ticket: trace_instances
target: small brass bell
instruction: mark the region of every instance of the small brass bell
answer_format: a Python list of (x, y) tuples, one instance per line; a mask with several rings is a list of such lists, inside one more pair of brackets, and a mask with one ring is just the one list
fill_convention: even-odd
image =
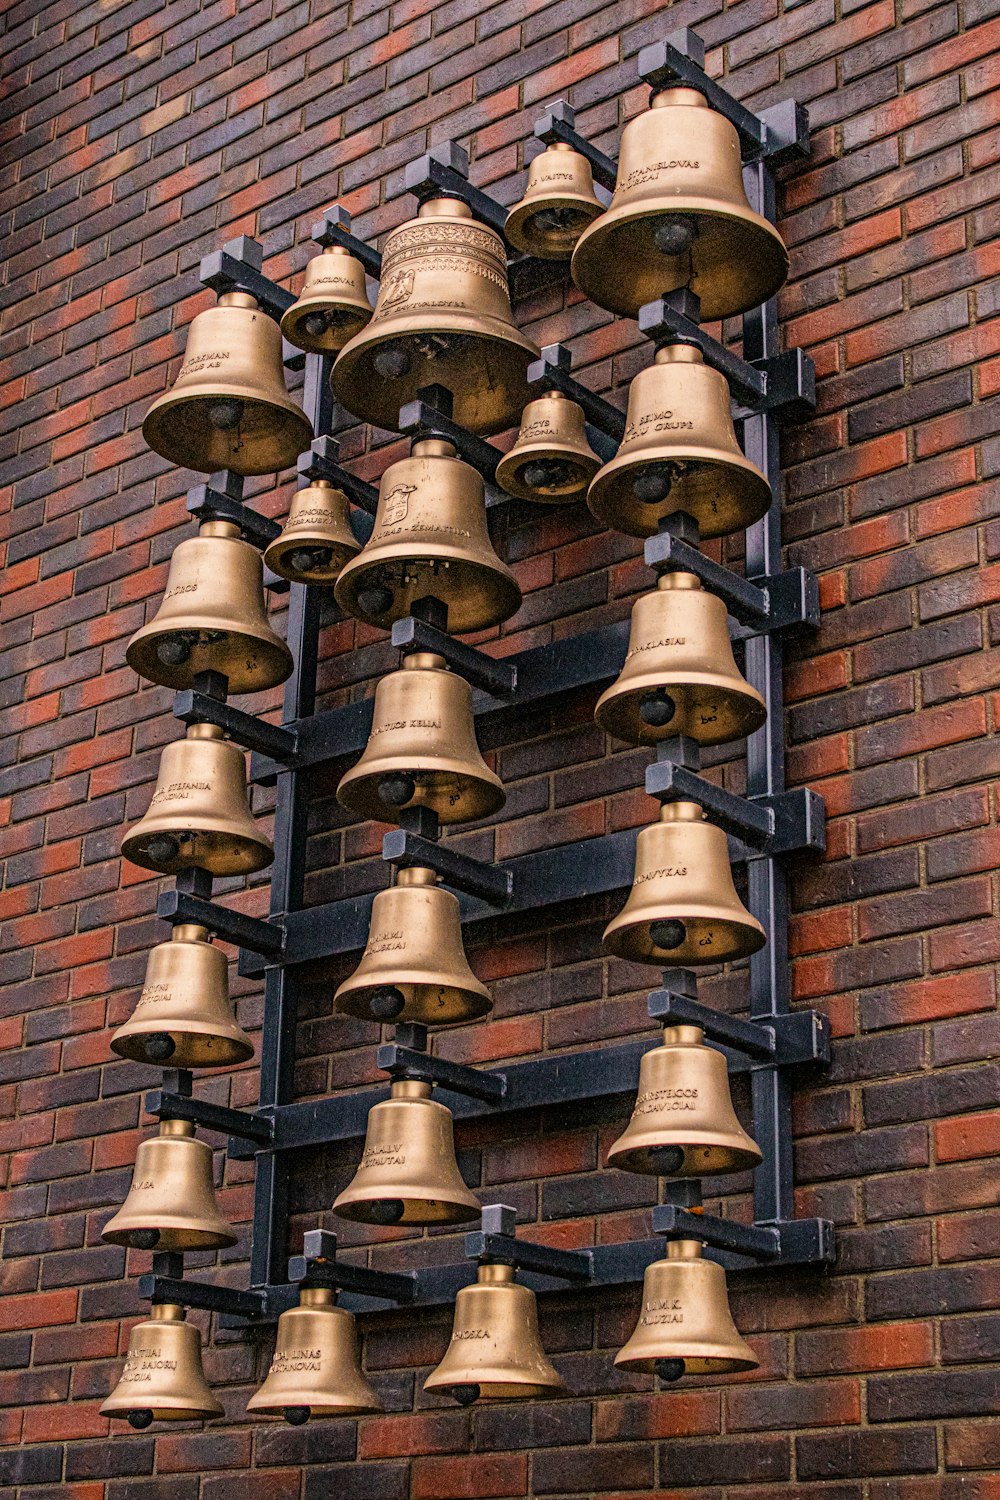
[(337, 990), (335, 998), (338, 1011), (368, 1020), (416, 1022), (424, 1024), (452, 1024), (481, 1017), (492, 1008), (488, 990), (470, 970), (462, 942), (459, 902), (453, 894), (439, 887), (434, 871), (420, 867), (400, 870), (396, 885), (374, 897), (368, 941), (358, 968)]
[(152, 1306), (150, 1317), (132, 1327), (124, 1366), (117, 1384), (100, 1408), (101, 1414), (123, 1418), (138, 1431), (147, 1428), (155, 1419), (180, 1421), (217, 1418), (224, 1415), (224, 1408), (211, 1391), (203, 1373), (200, 1335), (198, 1329), (185, 1323), (185, 1309), (177, 1304), (162, 1303)]
[(110, 1045), (115, 1054), (136, 1061), (188, 1069), (228, 1066), (244, 1062), (253, 1055), (253, 1043), (235, 1020), (228, 992), (228, 964), (224, 953), (209, 942), (207, 929), (191, 924), (177, 924), (170, 941), (159, 944), (150, 951), (144, 986), (130, 1019), (114, 1033)]
[(721, 1266), (704, 1258), (700, 1241), (678, 1240), (667, 1243), (665, 1258), (653, 1263), (645, 1270), (642, 1309), (636, 1329), (614, 1360), (616, 1368), (653, 1373), (668, 1381), (686, 1375), (715, 1374), (756, 1369), (758, 1362), (734, 1325), (728, 1305), (725, 1274)]
[(359, 1167), (350, 1185), (334, 1200), (333, 1211), (345, 1219), (376, 1224), (428, 1225), (457, 1224), (480, 1218), (481, 1206), (459, 1174), (455, 1153), (451, 1110), (431, 1098), (431, 1083), (405, 1078), (392, 1082), (390, 1099), (374, 1106), (369, 1112), (365, 1144)]
[(281, 1415), (292, 1425), (300, 1425), (312, 1417), (357, 1415), (383, 1410), (380, 1401), (361, 1370), (356, 1322), (351, 1314), (335, 1305), (335, 1292), (328, 1287), (301, 1287), (299, 1305), (279, 1315), (275, 1351), (267, 1378), (247, 1403), (247, 1411)]
[(650, 109), (629, 122), (622, 134), (616, 188), (609, 209), (582, 233), (573, 255), (571, 271), (575, 285), (599, 306), (633, 318), (644, 304), (680, 287), (688, 287), (701, 298), (701, 320), (708, 322), (747, 310), (771, 298), (788, 275), (788, 256), (777, 230), (750, 207), (743, 185), (740, 145), (736, 129), (695, 90), (677, 86), (654, 94)]
[(125, 655), (129, 665), (144, 679), (175, 689), (192, 688), (195, 675), (211, 669), (226, 675), (229, 694), (236, 695), (274, 687), (287, 679), (294, 667), (291, 652), (269, 624), (264, 601), (263, 568), (259, 551), (240, 537), (239, 527), (227, 522), (211, 520), (200, 527), (198, 536), (181, 542), (172, 553), (165, 592), (156, 615), (131, 638)]
[(143, 438), (152, 450), (173, 463), (209, 474), (226, 469), (243, 476), (271, 474), (295, 465), (298, 454), (308, 448), (313, 438), (312, 424), (285, 388), (279, 326), (258, 309), (256, 299), (240, 291), (222, 294), (216, 306), (196, 315), (190, 326), (184, 359), (173, 387), (153, 403), (142, 423)]
[(581, 406), (556, 391), (551, 391), (525, 406), (516, 443), (498, 464), (496, 481), (508, 494), (531, 501), (560, 504), (582, 497), (601, 464), (587, 439)]
[(138, 1249), (178, 1252), (223, 1248), (235, 1244), (238, 1237), (221, 1214), (216, 1201), (212, 1173), (213, 1154), (208, 1144), (194, 1138), (194, 1125), (184, 1120), (163, 1120), (158, 1134), (139, 1143), (131, 1187), (122, 1207), (105, 1226), (102, 1236), (106, 1242)]
[(759, 729), (767, 716), (763, 697), (738, 673), (729, 636), (725, 603), (703, 588), (697, 576), (684, 572), (661, 574), (655, 591), (640, 596), (633, 606), (628, 650), (621, 675), (599, 698), (595, 711), (596, 723), (617, 738), (631, 744), (650, 744), (681, 734), (701, 745), (714, 745), (738, 739)]
[(728, 384), (721, 374), (704, 363), (701, 352), (691, 345), (675, 344), (658, 349), (653, 364), (636, 375), (630, 386), (625, 434), (616, 456), (598, 472), (591, 484), (586, 501), (593, 514), (611, 528), (638, 537), (654, 536), (661, 520), (675, 512), (685, 512), (697, 520), (702, 538), (713, 538), (746, 527), (765, 514), (772, 499), (766, 477), (740, 450), (733, 425)]
[(477, 434), (496, 433), (511, 426), (528, 397), (526, 374), (528, 365), (540, 351), (514, 324), (508, 289), (506, 254), (501, 236), (473, 218), (471, 208), (456, 199), (438, 198), (421, 204), (417, 217), (392, 230), (385, 241), (377, 302), (372, 320), (340, 351), (331, 377), (335, 397), (359, 419), (389, 430), (397, 430), (400, 408), (422, 388), (438, 383), (453, 393), (455, 423)]
[(762, 926), (742, 905), (734, 887), (724, 831), (706, 820), (703, 809), (695, 802), (680, 801), (662, 806), (660, 821), (641, 830), (637, 837), (634, 881), (625, 906), (604, 931), (605, 951), (630, 961), (685, 966), (715, 963), (748, 956), (762, 947), (766, 939)]
[(608, 1165), (633, 1172), (674, 1178), (728, 1173), (758, 1166), (763, 1154), (741, 1125), (732, 1106), (726, 1062), (722, 1053), (704, 1044), (704, 1032), (696, 1026), (665, 1027), (662, 1044), (642, 1056), (636, 1103), (628, 1126), (608, 1152)]
[(288, 517), (280, 535), (270, 543), (264, 554), (264, 563), (280, 576), (294, 582), (332, 586), (346, 562), (361, 551), (350, 523), (350, 507), (346, 495), (327, 481), (316, 480), (293, 495)]
[(442, 824), (456, 824), (487, 816), (504, 805), (503, 785), (482, 759), (475, 736), (471, 688), (465, 680), (449, 670), (443, 658), (427, 652), (408, 655), (401, 669), (381, 679), (376, 688), (372, 731), (361, 759), (342, 779), (336, 792), (340, 804), (364, 818), (394, 822), (403, 808), (422, 806), (434, 810)]
[(526, 253), (544, 259), (569, 259), (581, 234), (604, 210), (594, 191), (591, 165), (584, 156), (567, 143), (557, 142), (550, 145), (530, 163), (524, 196), (510, 211), (506, 219), (505, 234), (510, 243)]
[(184, 739), (166, 745), (162, 753), (156, 787), (146, 815), (125, 834), (121, 854), (135, 865), (169, 875), (185, 869), (202, 867), (215, 876), (246, 874), (266, 867), (274, 858), (273, 845), (255, 823), (249, 807), (244, 750), (223, 739), (223, 731), (214, 724), (191, 724)]
[(464, 1406), (479, 1399), (494, 1400), (528, 1399), (563, 1392), (565, 1385), (545, 1354), (539, 1333), (535, 1293), (516, 1282), (513, 1266), (480, 1263), (476, 1283), (459, 1290), (456, 1297), (452, 1338), (445, 1356), (424, 1384), (425, 1391), (443, 1391)]
[(345, 612), (385, 629), (411, 612), (414, 602), (432, 596), (448, 606), (447, 628), (453, 633), (463, 633), (502, 623), (520, 607), (521, 593), (515, 577), (494, 551), (487, 527), (483, 480), (473, 468), (456, 458), (453, 445), (435, 438), (414, 442), (410, 456), (390, 466), (382, 476), (373, 534), (360, 553), (345, 566), (335, 586), (335, 597)]
[(282, 334), (290, 343), (308, 352), (323, 354), (336, 353), (370, 321), (373, 312), (367, 293), (364, 269), (360, 261), (344, 247), (335, 245), (325, 248), (308, 262), (303, 287), (298, 299), (282, 316), (280, 328)]

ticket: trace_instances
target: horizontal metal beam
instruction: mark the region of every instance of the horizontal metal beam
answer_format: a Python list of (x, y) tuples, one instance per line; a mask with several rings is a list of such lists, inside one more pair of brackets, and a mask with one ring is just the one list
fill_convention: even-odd
[(239, 527), (243, 538), (262, 550), (281, 533), (280, 525), (242, 503), (243, 478), (229, 471), (220, 471), (210, 476), (206, 483), (190, 488), (187, 493), (186, 510), (201, 523), (218, 520), (231, 522)]
[(177, 1278), (144, 1273), (138, 1280), (138, 1295), (155, 1303), (171, 1303), (185, 1307), (238, 1317), (241, 1321), (248, 1320), (257, 1321), (267, 1315), (268, 1310), (266, 1294), (258, 1290), (246, 1291)]
[(617, 162), (587, 141), (575, 128), (575, 111), (565, 100), (557, 100), (534, 122), (533, 135), (546, 144), (564, 143), (571, 146), (589, 162), (595, 184), (609, 192), (614, 192), (617, 178)]
[(497, 466), (504, 455), (499, 449), (455, 423), (448, 414), (429, 401), (418, 397), (404, 404), (399, 411), (398, 429), (415, 441), (424, 438), (438, 438), (453, 444), (459, 457), (475, 469), (489, 483), (494, 483)]
[(646, 792), (664, 802), (696, 801), (718, 826), (765, 854), (785, 854), (809, 849), (821, 851), (825, 848), (825, 812), (822, 797), (807, 788), (793, 789), (772, 796), (748, 798), (738, 797), (684, 766), (663, 759), (647, 767), (645, 781)]
[(210, 900), (176, 889), (160, 893), (157, 905), (157, 916), (172, 925), (193, 923), (205, 927), (222, 939), (246, 950), (273, 958), (281, 953), (284, 939), (281, 926), (276, 923), (255, 918), (235, 910), (221, 906)]
[(415, 195), (420, 203), (439, 196), (455, 197), (467, 203), (476, 217), (504, 236), (507, 209), (469, 182), (469, 154), (456, 142), (446, 141), (431, 147), (430, 151), (407, 165), (404, 175), (405, 190)]
[(512, 699), (516, 696), (517, 680), (517, 665), (510, 660), (493, 658), (414, 616), (408, 616), (393, 623), (390, 642), (405, 656), (417, 652), (429, 652), (442, 656), (452, 668), (469, 683), (498, 698)]
[(432, 1083), (456, 1093), (493, 1103), (503, 1098), (506, 1091), (506, 1078), (503, 1071), (488, 1071), (463, 1065), (393, 1041), (379, 1047), (376, 1056), (376, 1066), (394, 1079), (412, 1079)]
[(174, 716), (186, 724), (209, 723), (221, 727), (232, 740), (249, 749), (286, 763), (293, 758), (296, 747), (296, 731), (268, 723), (229, 704), (192, 689), (177, 691), (174, 701)]
[(351, 233), (351, 215), (341, 204), (335, 203), (322, 212), (321, 218), (313, 223), (311, 230), (311, 239), (324, 247), (339, 245), (361, 262), (367, 274), (376, 279), (380, 279), (382, 257), (378, 251)]
[(274, 1134), (273, 1123), (264, 1115), (237, 1110), (162, 1088), (147, 1092), (144, 1103), (146, 1113), (162, 1120), (185, 1120), (208, 1130), (253, 1142), (258, 1145), (270, 1145)]
[(307, 454), (300, 455), (298, 465), (299, 473), (310, 479), (326, 479), (344, 492), (352, 504), (373, 517), (377, 509), (379, 489), (345, 469), (338, 461), (339, 444), (336, 438), (324, 434), (314, 440)]
[(296, 300), (294, 295), (262, 274), (263, 248), (258, 242), (247, 236), (240, 236), (225, 243), (221, 250), (213, 252), (203, 258), (200, 264), (199, 275), (201, 282), (219, 295), (234, 291), (242, 291), (254, 296), (262, 312), (278, 322), (281, 317)]
[(593, 1272), (593, 1256), (590, 1250), (567, 1251), (515, 1237), (517, 1215), (515, 1209), (503, 1204), (489, 1204), (482, 1208), (481, 1229), (465, 1235), (465, 1257), (484, 1263), (504, 1264), (523, 1270), (570, 1281), (590, 1282)]
[(382, 859), (401, 868), (423, 867), (435, 870), (446, 884), (496, 907), (505, 906), (510, 900), (513, 890), (513, 876), (508, 866), (491, 865), (465, 855), (449, 845), (436, 842), (404, 828), (390, 830), (383, 838)]

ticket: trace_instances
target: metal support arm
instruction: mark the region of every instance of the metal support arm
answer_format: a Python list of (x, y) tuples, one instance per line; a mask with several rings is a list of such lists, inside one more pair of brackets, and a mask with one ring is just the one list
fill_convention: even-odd
[(590, 1282), (593, 1277), (593, 1259), (591, 1251), (566, 1251), (515, 1238), (516, 1210), (506, 1205), (492, 1204), (482, 1208), (481, 1229), (467, 1235), (465, 1239), (465, 1256), (483, 1263), (504, 1264), (535, 1273), (576, 1282)]
[(714, 1247), (757, 1258), (770, 1259), (778, 1257), (781, 1250), (780, 1235), (775, 1226), (745, 1225), (726, 1219), (697, 1212), (669, 1203), (653, 1208), (653, 1230), (672, 1239), (681, 1238), (696, 1239)]
[(286, 764), (294, 757), (297, 746), (296, 731), (274, 725), (198, 691), (186, 689), (175, 693), (174, 716), (186, 724), (207, 722), (222, 728), (229, 737), (240, 745)]
[(374, 515), (377, 509), (379, 489), (346, 470), (338, 461), (339, 445), (336, 439), (328, 435), (324, 435), (314, 440), (308, 453), (300, 456), (298, 465), (299, 473), (309, 479), (325, 479), (344, 491), (351, 503), (370, 515)]
[(322, 1284), (397, 1303), (413, 1303), (416, 1291), (415, 1273), (401, 1274), (389, 1273), (337, 1260), (337, 1237), (334, 1232), (319, 1229), (306, 1232), (303, 1238), (303, 1254), (288, 1259), (288, 1282)]
[(450, 416), (429, 400), (418, 398), (404, 404), (400, 410), (398, 421), (399, 430), (413, 439), (438, 438), (453, 444), (459, 456), (479, 472), (487, 482), (494, 483), (497, 466), (504, 455), (499, 449), (453, 422)]
[(401, 651), (404, 656), (417, 652), (429, 652), (443, 657), (453, 669), (474, 686), (498, 698), (515, 700), (517, 684), (517, 667), (510, 662), (493, 658), (414, 616), (408, 616), (393, 623), (391, 634), (392, 645)]
[(570, 145), (589, 162), (595, 184), (611, 193), (615, 190), (617, 175), (617, 162), (593, 146), (575, 128), (576, 117), (574, 109), (565, 100), (557, 100), (534, 122), (533, 135), (546, 144), (564, 143)]
[(257, 1320), (268, 1313), (267, 1299), (263, 1291), (246, 1291), (151, 1273), (140, 1276), (138, 1282), (138, 1295), (156, 1304), (171, 1303), (189, 1308), (227, 1314), (244, 1319)]
[(499, 1101), (506, 1094), (506, 1078), (503, 1072), (493, 1071), (485, 1072), (393, 1042), (379, 1046), (376, 1056), (377, 1066), (395, 1079), (411, 1079), (433, 1083), (449, 1091), (489, 1102)]
[(367, 274), (376, 279), (380, 279), (382, 258), (378, 251), (351, 233), (351, 215), (340, 203), (335, 203), (322, 212), (321, 218), (312, 225), (311, 239), (323, 247), (340, 246), (360, 261)]
[(147, 1092), (144, 1103), (146, 1113), (162, 1120), (185, 1120), (208, 1130), (265, 1145), (273, 1142), (274, 1132), (273, 1121), (259, 1114), (251, 1114), (190, 1097), (185, 1094), (163, 1088)]
[(262, 274), (263, 248), (258, 242), (247, 236), (240, 236), (225, 243), (221, 250), (213, 252), (203, 258), (198, 269), (202, 284), (209, 287), (219, 295), (234, 291), (243, 291), (255, 297), (261, 311), (277, 322), (296, 300), (294, 295)]
[(281, 526), (242, 503), (243, 482), (241, 477), (228, 470), (212, 474), (205, 484), (192, 487), (187, 493), (186, 509), (200, 523), (219, 520), (227, 521), (239, 526), (244, 539), (263, 549), (280, 534)]
[(798, 625), (817, 625), (819, 617), (818, 579), (804, 569), (794, 568), (767, 578), (750, 579), (742, 577), (705, 556), (697, 547), (667, 530), (645, 540), (644, 559), (647, 565), (658, 572), (674, 570), (694, 573), (711, 592), (723, 599), (730, 614), (740, 623), (757, 632), (778, 630)]
[(278, 924), (251, 917), (241, 912), (218, 905), (213, 901), (175, 889), (161, 893), (157, 905), (157, 916), (173, 925), (193, 923), (207, 928), (223, 940), (251, 952), (272, 958), (281, 954), (284, 941), (284, 932)]
[(513, 874), (502, 865), (490, 865), (462, 854), (445, 844), (440, 844), (403, 828), (396, 828), (387, 833), (383, 840), (382, 859), (401, 868), (422, 867), (434, 869), (445, 883), (498, 907), (505, 906), (513, 893)]
[(420, 203), (441, 196), (455, 197), (465, 202), (477, 217), (503, 236), (508, 211), (496, 201), (469, 183), (469, 153), (455, 142), (447, 141), (432, 147), (429, 152), (407, 165), (404, 176), (405, 190), (415, 195)]
[(665, 759), (647, 767), (645, 782), (647, 792), (663, 802), (690, 801), (699, 803), (712, 821), (725, 831), (764, 853), (774, 854), (811, 849), (822, 851), (825, 847), (825, 818), (823, 801), (816, 793), (806, 789), (794, 789), (763, 797), (745, 798), (734, 795), (683, 766)]
[(650, 1018), (665, 1026), (700, 1026), (707, 1039), (754, 1061), (780, 1066), (804, 1062), (828, 1062), (830, 1055), (830, 1031), (828, 1019), (814, 1011), (795, 1012), (758, 1021), (746, 1020), (713, 1010), (686, 996), (665, 988), (649, 994), (647, 1005)]

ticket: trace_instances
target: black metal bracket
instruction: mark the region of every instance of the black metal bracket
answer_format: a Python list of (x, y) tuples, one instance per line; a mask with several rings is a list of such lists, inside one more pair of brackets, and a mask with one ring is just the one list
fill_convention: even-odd
[(555, 389), (579, 405), (583, 411), (589, 443), (602, 461), (607, 462), (614, 456), (624, 435), (626, 422), (624, 414), (611, 404), (585, 387), (571, 375), (571, 353), (561, 343), (542, 347), (540, 359), (529, 364), (527, 375), (528, 386), (535, 397)]
[(404, 189), (416, 197), (420, 203), (442, 196), (458, 198), (468, 204), (474, 215), (503, 236), (508, 211), (496, 201), (469, 183), (469, 153), (455, 142), (447, 141), (433, 146), (427, 153), (407, 165), (404, 176)]
[[(377, 1066), (394, 1080), (409, 1079), (430, 1083), (467, 1097), (493, 1102), (501, 1100), (506, 1092), (506, 1077), (502, 1071), (485, 1071), (454, 1063), (426, 1052), (428, 1030), (422, 1026), (396, 1026), (396, 1040), (379, 1047), (376, 1056)], [(412, 1045), (406, 1044), (407, 1037)]]
[(212, 521), (226, 521), (238, 526), (245, 539), (262, 550), (280, 534), (281, 526), (242, 503), (243, 478), (227, 470), (212, 474), (206, 483), (193, 487), (187, 493), (186, 510), (201, 523)]
[(514, 1208), (499, 1203), (483, 1206), (480, 1230), (469, 1233), (465, 1238), (465, 1256), (484, 1264), (502, 1264), (543, 1275), (575, 1282), (590, 1282), (593, 1278), (593, 1253), (587, 1250), (567, 1251), (515, 1238), (517, 1214)]
[(753, 1061), (774, 1066), (787, 1066), (804, 1063), (828, 1063), (830, 1059), (830, 1028), (828, 1019), (815, 1010), (792, 1012), (759, 1020), (744, 1020), (702, 1005), (688, 996), (666, 987), (648, 995), (647, 1006), (650, 1017), (664, 1026), (698, 1026), (708, 1039)]
[(323, 211), (321, 218), (311, 226), (311, 239), (324, 247), (339, 246), (349, 251), (363, 266), (367, 274), (377, 280), (381, 275), (382, 256), (378, 251), (351, 233), (351, 215), (341, 204), (335, 203)]
[(834, 1258), (834, 1226), (830, 1221), (819, 1218), (787, 1220), (744, 1225), (728, 1219), (696, 1212), (669, 1202), (653, 1209), (653, 1231), (670, 1239), (695, 1239), (724, 1254), (718, 1257), (725, 1263), (729, 1256), (770, 1264), (809, 1263), (830, 1263)]
[(246, 292), (255, 298), (262, 312), (277, 322), (296, 300), (294, 295), (262, 274), (263, 248), (258, 242), (247, 236), (239, 236), (225, 243), (221, 250), (210, 253), (201, 260), (198, 276), (202, 283), (220, 295), (235, 291)]
[(338, 462), (339, 442), (328, 434), (315, 438), (308, 452), (299, 456), (298, 473), (305, 479), (325, 479), (344, 491), (351, 503), (366, 513), (373, 516), (377, 509), (379, 489), (350, 472)]
[(218, 905), (212, 901), (176, 888), (159, 894), (156, 916), (172, 925), (194, 924), (207, 928), (223, 940), (243, 949), (272, 959), (281, 954), (284, 941), (283, 928), (276, 923), (255, 918), (238, 911)]
[(163, 1120), (186, 1120), (207, 1130), (250, 1141), (263, 1146), (269, 1145), (273, 1140), (274, 1132), (273, 1122), (264, 1116), (217, 1105), (207, 1101), (193, 1098), (186, 1094), (162, 1088), (147, 1092), (144, 1102), (145, 1113)]
[(595, 184), (611, 193), (615, 189), (617, 177), (617, 162), (595, 147), (575, 130), (576, 116), (575, 111), (566, 101), (559, 99), (549, 106), (544, 114), (534, 122), (533, 135), (546, 144), (564, 143), (570, 145), (589, 162)]
[(418, 652), (428, 652), (442, 656), (451, 667), (470, 683), (495, 697), (511, 701), (516, 698), (517, 682), (517, 667), (510, 662), (493, 658), (457, 640), (446, 632), (442, 631), (414, 616), (408, 616), (393, 623), (390, 642), (405, 656)]
[(416, 1278), (414, 1273), (405, 1274), (389, 1273), (337, 1260), (337, 1235), (329, 1230), (319, 1229), (306, 1232), (303, 1238), (303, 1253), (288, 1260), (288, 1278), (290, 1283), (308, 1282), (326, 1285), (399, 1304), (413, 1303), (416, 1290)]
[(774, 855), (808, 850), (821, 851), (825, 848), (825, 812), (822, 797), (806, 788), (791, 789), (771, 796), (747, 798), (737, 796), (670, 760), (663, 760), (646, 767), (645, 790), (662, 802), (693, 801), (700, 805), (714, 824), (763, 853)]
[[(450, 393), (438, 388), (402, 405), (398, 420), (399, 430), (415, 441), (424, 438), (442, 439), (454, 445), (460, 457), (478, 471), (487, 482), (494, 483), (497, 466), (504, 454), (499, 449), (453, 422), (448, 411), (440, 408), (450, 405)], [(434, 393), (436, 400), (428, 399)]]
[(758, 633), (775, 631), (801, 625), (817, 626), (820, 612), (818, 578), (804, 569), (794, 568), (766, 578), (746, 579), (706, 557), (697, 547), (668, 531), (662, 531), (645, 541), (644, 558), (647, 565), (657, 571), (684, 571), (694, 573), (711, 592), (723, 599), (729, 612), (737, 621)]
[(190, 1308), (234, 1316), (241, 1321), (256, 1321), (267, 1316), (269, 1310), (267, 1297), (263, 1291), (246, 1291), (150, 1273), (138, 1277), (138, 1296), (155, 1304), (170, 1303)]
[(513, 873), (505, 866), (487, 864), (404, 828), (395, 828), (383, 836), (382, 859), (399, 868), (421, 867), (433, 869), (445, 883), (498, 907), (504, 906), (511, 898), (513, 891)]
[(274, 725), (198, 691), (184, 688), (175, 694), (173, 715), (188, 725), (207, 722), (222, 728), (228, 736), (238, 744), (286, 764), (294, 757), (297, 745), (296, 731)]

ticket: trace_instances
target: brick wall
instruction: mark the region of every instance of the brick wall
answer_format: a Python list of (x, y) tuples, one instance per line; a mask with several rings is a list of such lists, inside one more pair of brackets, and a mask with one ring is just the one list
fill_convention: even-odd
[[(21, 0), (7, 8), (3, 304), (0, 835), (2, 839), (0, 1053), (0, 1495), (35, 1500), (317, 1500), (345, 1487), (355, 1500), (539, 1495), (864, 1500), (996, 1500), (1000, 1494), (998, 1098), (996, 718), (1000, 683), (999, 89), (996, 0), (741, 0), (682, 0), (667, 12), (646, 0), (421, 0), (283, 3)], [(544, 1337), (575, 1394), (519, 1409), (444, 1410), (419, 1393), (448, 1336), (446, 1315), (376, 1317), (367, 1328), (366, 1364), (392, 1415), (298, 1429), (244, 1420), (245, 1399), (266, 1366), (266, 1346), (221, 1335), (205, 1357), (229, 1416), (213, 1429), (111, 1436), (97, 1405), (116, 1377), (148, 1257), (101, 1245), (100, 1229), (128, 1188), (149, 1071), (109, 1059), (108, 1032), (129, 1013), (153, 942), (158, 881), (116, 858), (122, 826), (145, 808), (161, 745), (179, 734), (166, 691), (141, 685), (124, 665), (124, 642), (156, 606), (171, 549), (187, 534), (183, 475), (145, 451), (138, 421), (177, 365), (188, 321), (211, 298), (196, 285), (198, 257), (240, 231), (264, 240), (269, 275), (298, 287), (315, 210), (339, 198), (371, 240), (409, 215), (402, 168), (434, 141), (455, 137), (472, 150), (474, 181), (513, 202), (532, 119), (555, 96), (569, 97), (584, 132), (607, 149), (644, 99), (634, 74), (638, 47), (679, 25), (696, 25), (729, 89), (758, 107), (792, 96), (811, 108), (813, 157), (784, 180), (782, 225), (794, 267), (781, 301), (787, 339), (810, 349), (821, 377), (817, 415), (785, 436), (787, 556), (822, 576), (823, 630), (796, 648), (787, 676), (790, 777), (822, 792), (831, 816), (827, 859), (795, 873), (794, 994), (830, 1015), (836, 1039), (832, 1071), (801, 1082), (796, 1103), (799, 1209), (837, 1220), (841, 1255), (835, 1272), (734, 1279), (732, 1305), (762, 1364), (757, 1374), (653, 1394), (648, 1380), (615, 1376), (610, 1358), (633, 1324), (637, 1293), (545, 1302)], [(496, 996), (495, 1018), (445, 1038), (448, 1056), (478, 1062), (641, 1032), (650, 972), (600, 958), (604, 902), (503, 927), (472, 956)], [(581, 1116), (461, 1130), (461, 1158), (472, 1179), (520, 1208), (536, 1236), (567, 1245), (645, 1234), (655, 1184), (598, 1168), (619, 1120)], [(525, 723), (523, 739), (496, 752), (510, 801), (497, 828), (467, 835), (477, 853), (503, 855), (649, 820), (639, 752), (608, 753), (587, 699)], [(526, 601), (493, 649), (514, 651), (623, 615), (647, 579), (634, 542), (599, 531), (582, 507), (519, 513), (510, 548)], [(557, 290), (518, 310), (537, 342), (569, 341), (588, 384), (620, 393), (649, 355), (632, 326)], [(301, 1028), (300, 1092), (308, 1096), (372, 1079), (374, 1028), (330, 1019), (333, 973), (314, 986)], [(322, 900), (334, 866), (355, 890), (377, 883), (377, 832), (318, 807), (310, 895)], [(344, 702), (391, 662), (382, 636), (345, 621), (326, 631), (323, 702)], [(351, 1167), (331, 1155), (299, 1175), (291, 1238), (316, 1222)], [(253, 1065), (201, 1085), (210, 1098), (246, 1107), (257, 1098)], [(252, 1194), (247, 1166), (228, 1163), (221, 1204), (245, 1232)], [(360, 473), (374, 478), (400, 447), (364, 453), (361, 431), (347, 445)], [(738, 1008), (746, 979), (738, 971), (709, 984), (712, 1003)], [(377, 1234), (374, 1263), (399, 1266), (423, 1251)], [(249, 486), (260, 509), (282, 516), (290, 487)], [(243, 1024), (259, 1026), (259, 991), (235, 980)], [(722, 1183), (724, 1210), (746, 1211), (746, 1178)], [(243, 1284), (245, 1242), (211, 1273)], [(262, 915), (265, 883), (231, 898)], [(276, 693), (246, 705), (274, 712)], [(718, 768), (739, 789), (739, 764)]]

